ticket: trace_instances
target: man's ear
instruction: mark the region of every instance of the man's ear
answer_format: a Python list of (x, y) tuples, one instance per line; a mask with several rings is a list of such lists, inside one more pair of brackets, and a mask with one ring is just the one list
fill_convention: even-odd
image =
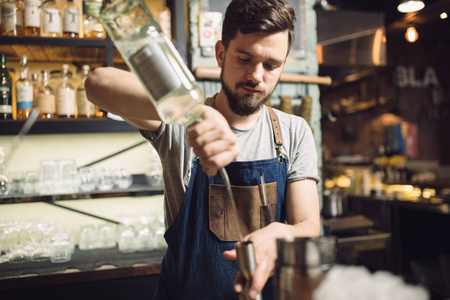
[(221, 40), (218, 40), (215, 45), (215, 54), (217, 63), (220, 69), (221, 67), (222, 69), (224, 57), (225, 53), (225, 49), (223, 44)]

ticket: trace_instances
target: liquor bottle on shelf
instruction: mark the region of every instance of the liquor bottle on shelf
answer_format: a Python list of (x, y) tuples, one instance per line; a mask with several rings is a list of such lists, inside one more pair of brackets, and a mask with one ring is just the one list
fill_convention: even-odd
[(29, 36), (40, 36), (41, 23), (40, 10), (41, 0), (23, 0), (24, 12), (24, 35)]
[(39, 87), (39, 93), (37, 99), (37, 105), (40, 110), (40, 118), (45, 119), (50, 119), (55, 117), (56, 111), (56, 98), (52, 88), (50, 87), (49, 82), (49, 74), (47, 70), (41, 70), (41, 83)]
[(83, 65), (82, 70), (82, 80), (80, 84), (77, 89), (77, 95), (76, 93), (77, 98), (78, 116), (79, 117), (90, 118), (95, 117), (96, 113), (96, 109), (94, 104), (92, 103), (87, 99), (86, 92), (84, 84), (86, 79), (89, 74), (91, 68), (87, 65)]
[(15, 36), (17, 35), (16, 24), (16, 4), (14, 0), (3, 0), (0, 5), (1, 13), (0, 34), (2, 35)]
[(13, 91), (12, 86), (12, 80), (6, 65), (6, 54), (0, 54), (1, 64), (0, 74), (1, 78), (0, 93), (0, 119), (12, 119), (12, 110), (13, 106), (12, 99), (12, 95)]
[(37, 98), (39, 91), (39, 77), (38, 73), (31, 73), (30, 78), (31, 83), (33, 87), (33, 100), (32, 107), (35, 107), (37, 104)]
[(60, 83), (56, 89), (56, 108), (57, 114), (59, 118), (76, 118), (76, 95), (75, 90), (73, 86), (70, 82), (71, 73), (69, 71), (69, 67), (66, 63), (62, 67), (62, 78)]
[(24, 35), (24, 13), (23, 0), (17, 0), (16, 3), (15, 9), (16, 11), (16, 28), (17, 36), (21, 36)]
[(80, 25), (79, 23), (80, 11), (79, 6), (75, 4), (73, 0), (68, 0), (63, 9), (63, 37), (70, 37), (75, 38), (79, 37), (79, 29)]
[(33, 87), (32, 83), (29, 78), (29, 69), (27, 65), (27, 55), (22, 55), (20, 59), (20, 76), (16, 83), (17, 112), (17, 119), (24, 119), (28, 118), (31, 113), (32, 109), (33, 99)]
[(103, 6), (103, 0), (83, 0), (83, 22), (84, 38), (105, 38), (105, 32), (102, 24), (99, 22), (98, 17)]
[(61, 37), (61, 14), (58, 6), (57, 5), (55, 0), (47, 0), (43, 6), (42, 11), (42, 29), (41, 36), (48, 37)]

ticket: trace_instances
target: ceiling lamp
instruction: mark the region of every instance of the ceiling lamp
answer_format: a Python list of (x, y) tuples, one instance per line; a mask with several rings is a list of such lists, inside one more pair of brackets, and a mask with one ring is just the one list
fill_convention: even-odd
[(400, 3), (397, 8), (399, 12), (406, 13), (418, 11), (424, 8), (425, 5), (423, 1), (421, 0), (401, 0)]
[(411, 43), (413, 43), (417, 41), (418, 39), (418, 33), (415, 27), (411, 27), (407, 28), (405, 35), (406, 40)]

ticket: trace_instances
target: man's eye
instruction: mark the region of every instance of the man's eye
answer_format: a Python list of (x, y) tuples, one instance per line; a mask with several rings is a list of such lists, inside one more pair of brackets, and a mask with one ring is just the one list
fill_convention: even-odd
[(242, 62), (250, 62), (250, 59), (248, 58), (244, 58), (238, 57), (239, 61)]
[(267, 64), (265, 65), (266, 69), (271, 70), (273, 70), (277, 68), (279, 66)]

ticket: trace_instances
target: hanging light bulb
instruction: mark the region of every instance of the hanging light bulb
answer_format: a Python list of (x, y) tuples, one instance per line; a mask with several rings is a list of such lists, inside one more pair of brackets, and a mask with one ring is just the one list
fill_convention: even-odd
[(406, 13), (418, 11), (424, 8), (425, 6), (424, 2), (421, 0), (401, 0), (400, 3), (397, 8), (399, 12)]
[(407, 28), (405, 35), (406, 40), (411, 43), (416, 42), (418, 39), (418, 33), (414, 26), (413, 28), (412, 26)]

